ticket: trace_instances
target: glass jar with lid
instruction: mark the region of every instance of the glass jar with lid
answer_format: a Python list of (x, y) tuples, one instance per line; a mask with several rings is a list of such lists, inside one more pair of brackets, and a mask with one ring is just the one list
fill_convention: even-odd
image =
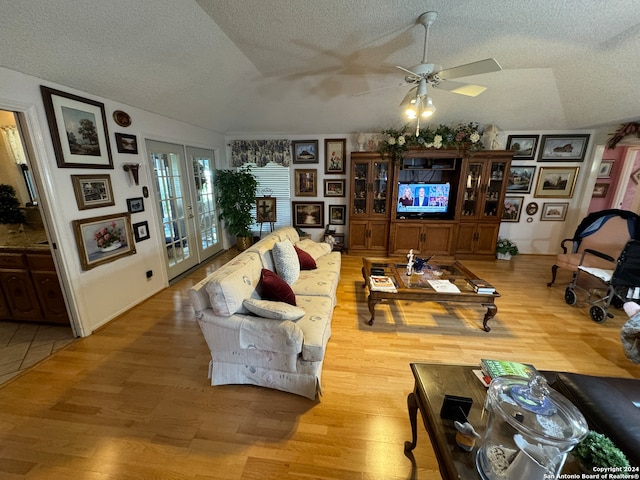
[(569, 451), (587, 435), (588, 428), (585, 418), (576, 407), (563, 396), (554, 390), (549, 388), (544, 377), (538, 375), (533, 378), (506, 376), (496, 378), (490, 384), (485, 403), (485, 409), (488, 413), (487, 426), (483, 440), (476, 457), (476, 463), (479, 474), (485, 480), (540, 480), (557, 477), (560, 473)]

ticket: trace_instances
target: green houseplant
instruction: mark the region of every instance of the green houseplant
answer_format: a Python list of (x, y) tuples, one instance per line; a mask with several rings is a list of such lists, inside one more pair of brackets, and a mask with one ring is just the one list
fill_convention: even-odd
[(20, 203), (16, 195), (16, 191), (11, 185), (5, 184), (0, 184), (0, 224), (21, 224), (27, 222), (24, 214), (20, 209)]
[(617, 448), (609, 438), (604, 435), (591, 430), (587, 434), (585, 438), (575, 447), (572, 453), (586, 474), (594, 471), (594, 467), (599, 467), (607, 469), (614, 467), (629, 467), (629, 462), (623, 452)]
[(516, 244), (512, 240), (503, 238), (499, 238), (496, 245), (496, 255), (498, 259), (502, 259), (509, 260), (513, 256), (518, 254), (518, 248)]
[(237, 237), (237, 246), (239, 250), (244, 250), (252, 244), (252, 234), (250, 227), (255, 222), (251, 214), (252, 209), (255, 205), (255, 200), (258, 182), (256, 178), (251, 172), (251, 168), (247, 166), (236, 170), (217, 170), (214, 182), (216, 190), (217, 204), (220, 211), (219, 219), (224, 220), (227, 231)]

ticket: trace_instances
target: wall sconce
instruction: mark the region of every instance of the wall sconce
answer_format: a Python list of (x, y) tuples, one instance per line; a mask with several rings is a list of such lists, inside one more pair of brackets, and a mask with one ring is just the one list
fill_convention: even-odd
[(140, 165), (139, 163), (137, 164), (124, 164), (123, 167), (124, 171), (129, 173), (134, 181), (135, 185), (139, 185), (139, 171)]

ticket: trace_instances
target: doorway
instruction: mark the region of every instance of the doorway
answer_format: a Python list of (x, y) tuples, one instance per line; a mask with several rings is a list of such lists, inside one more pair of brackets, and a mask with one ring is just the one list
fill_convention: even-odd
[(155, 204), (158, 209), (159, 226), (165, 237), (166, 262), (169, 280), (173, 280), (203, 261), (221, 251), (223, 247), (213, 188), (215, 165), (215, 154), (213, 150), (203, 149), (158, 141), (146, 140), (146, 147), (154, 182), (155, 192)]

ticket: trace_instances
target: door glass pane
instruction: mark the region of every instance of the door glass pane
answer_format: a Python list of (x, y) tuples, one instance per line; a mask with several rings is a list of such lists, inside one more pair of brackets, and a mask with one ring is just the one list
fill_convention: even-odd
[(217, 226), (213, 186), (213, 159), (201, 156), (194, 156), (192, 159), (194, 175), (194, 183), (196, 195), (197, 212), (200, 234), (200, 241), (203, 250), (212, 246), (219, 242)]
[(486, 197), (486, 201), (484, 211), (484, 216), (496, 217), (499, 209), (499, 201), (505, 177), (505, 172), (506, 162), (492, 162)]
[(188, 259), (190, 254), (185, 221), (184, 194), (182, 190), (180, 179), (180, 167), (179, 156), (172, 154), (165, 154), (151, 153), (156, 181), (156, 185), (165, 238), (166, 248), (169, 267), (174, 266)]
[(387, 196), (388, 164), (387, 162), (383, 163), (375, 162), (374, 165), (373, 194), (374, 198), (373, 204), (374, 204), (374, 213), (379, 214), (386, 214)]
[(356, 163), (354, 167), (353, 192), (354, 198), (352, 214), (365, 214), (367, 211), (367, 187), (369, 182), (368, 177), (368, 163)]
[(462, 214), (464, 216), (476, 216), (478, 212), (478, 198), (480, 193), (480, 189), (482, 181), (481, 177), (483, 164), (481, 163), (470, 163), (468, 168), (464, 191)]

